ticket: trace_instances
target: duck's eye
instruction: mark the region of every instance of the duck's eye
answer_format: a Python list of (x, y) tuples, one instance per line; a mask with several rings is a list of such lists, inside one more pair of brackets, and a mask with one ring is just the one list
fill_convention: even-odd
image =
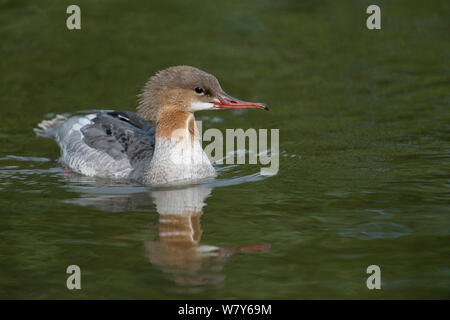
[(204, 89), (200, 87), (196, 87), (194, 90), (197, 94), (201, 94), (204, 93)]

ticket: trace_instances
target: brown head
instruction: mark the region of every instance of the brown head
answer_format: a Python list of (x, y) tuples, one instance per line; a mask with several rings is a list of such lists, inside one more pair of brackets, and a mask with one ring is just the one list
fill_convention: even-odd
[(170, 118), (175, 122), (177, 118), (181, 119), (186, 114), (190, 115), (196, 111), (215, 109), (247, 109), (251, 108), (268, 110), (267, 106), (261, 103), (248, 102), (239, 100), (230, 96), (223, 91), (216, 77), (199, 69), (188, 66), (174, 66), (161, 71), (149, 79), (142, 92), (139, 97), (138, 113), (146, 120), (156, 125), (163, 118)]

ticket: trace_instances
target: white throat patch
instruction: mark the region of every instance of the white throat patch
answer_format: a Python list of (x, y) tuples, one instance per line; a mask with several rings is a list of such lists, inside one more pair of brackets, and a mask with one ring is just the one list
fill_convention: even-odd
[(199, 101), (191, 103), (190, 107), (190, 111), (194, 112), (197, 111), (205, 110), (209, 110), (214, 108), (214, 106), (212, 103), (202, 102), (197, 102)]

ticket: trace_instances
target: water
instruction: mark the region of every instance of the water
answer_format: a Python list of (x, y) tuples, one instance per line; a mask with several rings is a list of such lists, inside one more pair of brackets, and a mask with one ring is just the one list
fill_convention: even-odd
[[(257, 1), (229, 1), (212, 5), (207, 1), (77, 1), (82, 10), (82, 31), (67, 31), (65, 10), (71, 1), (0, 1), (0, 112), (0, 298), (84, 298), (191, 298), (286, 298), (290, 299), (317, 298), (369, 299), (410, 298), (449, 298), (449, 136), (450, 43), (448, 18), (450, 9), (448, 1), (377, 1), (382, 11), (382, 31), (368, 31), (365, 26), (367, 1)], [(219, 166), (219, 178), (212, 183), (179, 189), (156, 189), (65, 174), (57, 161), (60, 152), (54, 142), (33, 136), (32, 128), (47, 114), (70, 112), (89, 108), (134, 110), (138, 91), (154, 71), (176, 64), (194, 65), (216, 75), (227, 92), (242, 99), (262, 101), (271, 106), (271, 112), (199, 112), (204, 128), (280, 128), (280, 170), (275, 177), (261, 177), (258, 165)], [(82, 269), (82, 290), (70, 291), (66, 289), (66, 267), (75, 263)], [(366, 268), (373, 263), (382, 267), (382, 291), (366, 289)]]

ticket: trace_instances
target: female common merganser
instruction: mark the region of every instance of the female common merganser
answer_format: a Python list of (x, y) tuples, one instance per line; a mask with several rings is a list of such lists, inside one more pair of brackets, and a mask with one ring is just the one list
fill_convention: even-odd
[(147, 185), (176, 184), (212, 178), (217, 175), (202, 147), (194, 117), (194, 111), (217, 109), (246, 109), (251, 108), (268, 110), (267, 106), (261, 103), (247, 102), (236, 99), (225, 93), (214, 76), (196, 68), (188, 66), (174, 66), (161, 71), (149, 79), (139, 97), (138, 112), (102, 110), (84, 111), (84, 115), (74, 116), (69, 118), (59, 115), (51, 120), (45, 120), (38, 124), (39, 129), (34, 129), (37, 135), (55, 139), (61, 149), (61, 162), (73, 171), (84, 175), (132, 180)]

